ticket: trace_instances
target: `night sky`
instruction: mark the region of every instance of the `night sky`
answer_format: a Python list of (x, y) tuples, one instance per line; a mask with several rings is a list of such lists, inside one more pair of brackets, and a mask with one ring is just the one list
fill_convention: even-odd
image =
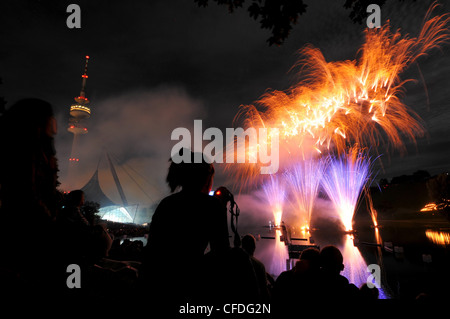
[[(119, 166), (131, 167), (140, 174), (134, 176), (148, 195), (139, 192), (125, 173), (118, 170), (130, 202), (150, 203), (169, 193), (164, 181), (171, 149), (176, 142), (170, 140), (171, 131), (178, 127), (193, 127), (193, 119), (202, 119), (204, 127), (230, 128), (240, 105), (251, 104), (269, 89), (287, 90), (296, 73), (289, 71), (298, 58), (297, 51), (309, 42), (320, 49), (328, 61), (354, 59), (363, 39), (364, 24), (354, 24), (348, 16), (350, 12), (342, 7), (345, 1), (304, 1), (309, 6), (282, 46), (269, 46), (266, 41), (270, 36), (270, 30), (261, 29), (258, 22), (249, 17), (245, 7), (229, 14), (226, 7), (211, 2), (207, 8), (200, 8), (193, 0), (175, 1), (105, 1), (33, 1), (7, 0), (0, 3), (0, 76), (3, 81), (0, 93), (8, 102), (7, 107), (21, 98), (36, 97), (49, 101), (54, 107), (59, 127), (56, 144), (63, 186), (73, 135), (66, 131), (70, 106), (80, 90), (85, 54), (90, 56), (86, 96), (91, 100), (92, 116), (88, 122), (89, 134), (82, 136), (82, 164), (85, 172), (79, 177), (78, 186), (83, 186), (94, 171), (104, 147), (119, 160)], [(404, 102), (419, 114), (427, 131), (427, 137), (417, 141), (417, 146), (408, 143), (408, 154), (402, 157), (396, 153), (382, 155), (384, 170), (377, 164), (377, 180), (415, 172), (420, 169), (428, 170), (432, 175), (450, 170), (450, 45), (418, 60), (427, 87), (429, 103), (416, 64), (401, 77), (419, 80), (406, 85)], [(404, 1), (388, 0), (381, 12), (383, 22), (389, 18), (392, 25), (415, 37), (431, 1)], [(81, 6), (81, 29), (68, 29), (66, 8), (72, 2)], [(103, 158), (101, 165), (101, 186), (111, 198), (118, 200), (118, 192), (111, 188), (112, 178), (106, 174), (107, 165)], [(215, 186), (228, 182), (219, 166)], [(443, 5), (436, 13), (450, 12), (450, 1), (440, 1)]]

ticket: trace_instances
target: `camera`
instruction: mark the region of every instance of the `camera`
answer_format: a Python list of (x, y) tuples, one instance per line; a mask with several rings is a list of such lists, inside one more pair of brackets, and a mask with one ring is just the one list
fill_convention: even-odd
[(233, 195), (226, 187), (222, 186), (213, 191), (212, 190), (209, 194), (210, 196), (214, 196), (226, 203), (226, 202), (231, 201), (233, 204), (234, 200), (234, 196)]

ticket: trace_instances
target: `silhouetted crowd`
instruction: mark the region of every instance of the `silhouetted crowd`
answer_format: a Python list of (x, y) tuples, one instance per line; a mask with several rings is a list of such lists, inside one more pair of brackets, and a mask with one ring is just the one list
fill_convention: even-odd
[(109, 233), (116, 238), (125, 236), (130, 237), (144, 237), (148, 232), (148, 228), (144, 226), (140, 225), (132, 224), (125, 224), (118, 222), (106, 221), (106, 226), (108, 230)]
[[(167, 181), (172, 193), (160, 202), (151, 220), (147, 245), (138, 240), (122, 239), (123, 230), (116, 228), (110, 233), (104, 225), (96, 223), (83, 215), (84, 193), (78, 190), (72, 191), (65, 197), (58, 190), (58, 168), (53, 138), (57, 131), (51, 104), (37, 99), (26, 99), (15, 103), (0, 119), (0, 140), (2, 152), (0, 159), (0, 210), (2, 235), (0, 273), (2, 294), (14, 298), (51, 299), (75, 297), (111, 301), (132, 296), (146, 302), (148, 311), (168, 311), (167, 304), (175, 314), (179, 305), (189, 303), (195, 304), (248, 303), (273, 303), (276, 311), (298, 311), (298, 303), (332, 300), (369, 300), (378, 298), (377, 288), (356, 287), (340, 274), (343, 268), (342, 253), (334, 246), (323, 247), (321, 251), (314, 249), (304, 250), (294, 268), (280, 274), (275, 280), (266, 272), (264, 264), (254, 257), (256, 242), (253, 236), (247, 235), (237, 240), (234, 247), (230, 247), (227, 219), (228, 199), (209, 196), (215, 168), (200, 155), (201, 163), (195, 161), (199, 154), (183, 148), (171, 158)], [(75, 288), (67, 282), (74, 279), (67, 267), (74, 264), (81, 268), (81, 288)], [(138, 229), (133, 235), (143, 235), (143, 229)]]

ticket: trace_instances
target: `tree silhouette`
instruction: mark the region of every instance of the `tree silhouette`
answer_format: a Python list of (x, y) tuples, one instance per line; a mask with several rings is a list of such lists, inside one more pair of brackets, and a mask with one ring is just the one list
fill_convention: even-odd
[[(301, 0), (249, 0), (250, 4), (247, 9), (251, 18), (258, 20), (262, 28), (271, 30), (272, 34), (267, 41), (271, 45), (282, 45), (288, 37), (293, 26), (298, 22), (299, 16), (306, 12), (307, 5)], [(369, 4), (377, 4), (381, 7), (387, 0), (346, 0), (343, 7), (351, 10), (349, 16), (352, 21), (360, 24), (365, 20), (368, 15), (366, 11)], [(229, 12), (233, 12), (238, 8), (242, 8), (245, 0), (211, 0), (220, 5), (224, 5), (228, 7)], [(193, 0), (201, 7), (207, 7), (209, 0)]]
[(445, 203), (447, 204), (450, 199), (450, 176), (446, 173), (442, 173), (433, 178), (428, 180), (426, 185), (428, 190), (429, 194), (431, 200), (438, 204), (441, 203)]
[(430, 198), (433, 201), (438, 205), (438, 209), (440, 209), (444, 217), (450, 220), (450, 176), (446, 173), (442, 173), (432, 178), (429, 179), (426, 184)]
[(86, 201), (83, 206), (82, 208), (82, 212), (84, 216), (88, 221), (91, 225), (96, 225), (100, 219), (99, 211), (100, 207), (100, 204), (96, 202), (90, 201)]

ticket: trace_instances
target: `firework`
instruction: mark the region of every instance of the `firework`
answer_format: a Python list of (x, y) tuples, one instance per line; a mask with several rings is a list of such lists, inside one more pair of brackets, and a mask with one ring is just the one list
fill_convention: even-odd
[[(295, 66), (302, 70), (297, 82), (285, 91), (269, 91), (252, 105), (242, 106), (234, 121), (244, 128), (268, 128), (277, 129), (279, 133), (279, 166), (284, 172), (285, 184), (281, 183), (278, 176), (266, 182), (264, 189), (276, 221), (281, 219), (282, 206), (286, 204), (285, 191), (289, 188), (289, 198), (298, 214), (300, 226), (310, 226), (312, 212), (320, 184), (327, 194), (347, 232), (352, 231), (352, 218), (362, 191), (370, 180), (371, 162), (368, 156), (359, 149), (367, 147), (379, 154), (382, 147), (387, 154), (394, 149), (404, 153), (406, 140), (413, 141), (425, 133), (420, 117), (402, 101), (405, 84), (413, 80), (400, 78), (404, 71), (433, 49), (437, 48), (449, 39), (449, 15), (431, 16), (438, 4), (433, 4), (427, 12), (420, 32), (416, 38), (402, 35), (399, 30), (392, 30), (388, 21), (379, 29), (365, 29), (364, 34), (365, 40), (354, 60), (338, 61), (326, 61), (321, 51), (310, 44), (299, 51), (301, 58)], [(346, 235), (343, 253), (350, 280), (358, 284), (364, 283), (367, 277), (366, 265), (350, 235)], [(241, 185), (254, 184), (264, 179), (260, 174), (261, 163), (257, 159), (255, 163), (241, 164), (232, 172)], [(264, 144), (245, 148), (248, 159), (256, 159), (259, 146), (269, 149), (271, 142), (269, 138)], [(375, 210), (371, 206), (371, 214), (377, 243), (381, 243)], [(274, 258), (278, 263), (283, 259), (281, 242), (277, 240)], [(319, 155), (323, 159), (314, 159), (313, 154)], [(326, 154), (337, 154), (334, 157)]]
[(297, 214), (300, 225), (306, 230), (310, 227), (311, 216), (315, 200), (316, 200), (320, 184), (324, 171), (327, 160), (310, 158), (306, 160), (300, 161), (296, 164), (292, 165), (284, 174), (291, 193), (293, 197), (294, 210)]
[(301, 67), (303, 79), (285, 91), (273, 91), (266, 94), (254, 105), (242, 107), (237, 118), (245, 117), (244, 124), (255, 127), (275, 127), (279, 129), (281, 139), (303, 148), (305, 140), (309, 139), (313, 141), (313, 148), (319, 151), (333, 147), (339, 153), (345, 152), (348, 147), (357, 144), (364, 146), (370, 145), (374, 149), (381, 145), (404, 151), (403, 136), (413, 141), (424, 133), (419, 117), (401, 101), (400, 97), (404, 90), (404, 85), (411, 79), (401, 80), (400, 75), (420, 57), (447, 41), (449, 33), (448, 27), (449, 19), (448, 14), (431, 18), (431, 14), (437, 5), (435, 3), (426, 14), (420, 34), (416, 37), (402, 36), (399, 31), (392, 31), (388, 21), (381, 29), (365, 29), (365, 41), (359, 51), (358, 58), (354, 60), (327, 62), (320, 50), (309, 45), (300, 50), (301, 58), (296, 65)]
[(284, 203), (286, 195), (283, 182), (279, 176), (275, 174), (269, 176), (267, 181), (263, 184), (262, 188), (264, 192), (267, 202), (268, 202), (274, 217), (275, 226), (280, 226), (282, 218), (283, 208)]
[(331, 160), (326, 173), (323, 177), (322, 182), (322, 186), (333, 204), (337, 213), (345, 228), (345, 231), (351, 231), (353, 215), (362, 191), (369, 179), (370, 175), (370, 159), (356, 148), (351, 148), (347, 153), (335, 158)]

